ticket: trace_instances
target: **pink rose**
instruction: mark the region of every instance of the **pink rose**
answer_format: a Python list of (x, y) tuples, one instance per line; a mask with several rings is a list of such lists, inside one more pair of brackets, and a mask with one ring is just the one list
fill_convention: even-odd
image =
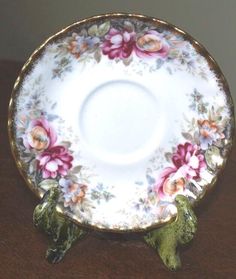
[(67, 175), (68, 171), (72, 166), (72, 162), (73, 158), (69, 153), (69, 151), (63, 146), (54, 146), (49, 149), (42, 152), (42, 153), (38, 154), (36, 158), (38, 162), (38, 169), (42, 171), (42, 176), (44, 179), (51, 178), (56, 178), (57, 176), (58, 175), (63, 176)]
[(49, 148), (54, 145), (57, 139), (57, 137), (54, 129), (53, 128), (44, 117), (40, 118), (35, 120), (33, 120), (30, 122), (23, 139), (24, 146), (28, 149), (34, 149), (38, 151), (41, 151), (46, 149)]
[(173, 154), (172, 159), (172, 161), (176, 168), (177, 169), (182, 173), (184, 178), (191, 179), (199, 179), (201, 171), (205, 169), (206, 168), (206, 164), (205, 160), (204, 155), (200, 153), (199, 146), (186, 142), (184, 145), (180, 144), (179, 144), (177, 148), (177, 152)]
[(135, 33), (133, 32), (124, 31), (120, 31), (114, 28), (111, 28), (109, 32), (105, 37), (105, 40), (102, 45), (102, 51), (104, 55), (109, 55), (107, 56), (111, 59), (118, 58), (128, 58), (131, 54), (133, 50), (135, 37)]
[(206, 164), (204, 156), (200, 152), (199, 147), (190, 143), (186, 142), (185, 144), (179, 144), (177, 147), (177, 152), (173, 153), (172, 158), (173, 166), (165, 168), (159, 178), (157, 183), (155, 187), (158, 194), (161, 197), (165, 195), (169, 195), (170, 196), (185, 189), (186, 181), (192, 179), (199, 179), (202, 171), (206, 169)]
[(168, 55), (170, 47), (164, 38), (157, 31), (151, 30), (142, 35), (137, 38), (136, 32), (120, 31), (112, 27), (109, 32), (105, 37), (105, 41), (102, 45), (103, 54), (108, 55), (109, 59), (120, 58), (128, 58), (134, 51), (139, 58), (147, 57), (160, 57), (164, 58)]
[(163, 58), (167, 56), (169, 52), (169, 46), (165, 39), (156, 31), (152, 30), (150, 30), (145, 34), (137, 38), (134, 50), (137, 56), (142, 58), (143, 57), (161, 57)]

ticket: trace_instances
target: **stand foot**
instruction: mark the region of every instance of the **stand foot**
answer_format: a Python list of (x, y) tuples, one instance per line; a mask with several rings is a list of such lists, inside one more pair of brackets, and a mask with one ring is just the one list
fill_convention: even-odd
[(40, 229), (50, 236), (51, 242), (45, 256), (50, 263), (55, 263), (60, 262), (64, 258), (65, 254), (76, 240), (80, 239), (87, 234), (87, 230), (81, 229), (75, 224), (67, 218), (61, 215), (56, 211), (56, 207), (59, 196), (59, 190), (56, 188), (52, 188), (46, 192), (41, 202), (35, 209), (33, 215), (33, 221), (36, 227)]
[(188, 243), (192, 240), (197, 229), (197, 219), (194, 213), (188, 200), (185, 196), (178, 195), (175, 200), (177, 208), (177, 216), (175, 221), (160, 228), (152, 231), (148, 233), (144, 236), (144, 241), (152, 247), (158, 252), (163, 262), (168, 269), (173, 271), (179, 269), (181, 266), (181, 262), (178, 251), (178, 245), (183, 245)]

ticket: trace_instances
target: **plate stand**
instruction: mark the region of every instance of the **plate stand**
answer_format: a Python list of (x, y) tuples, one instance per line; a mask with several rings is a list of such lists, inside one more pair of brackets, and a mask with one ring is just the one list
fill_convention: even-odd
[[(59, 192), (57, 188), (52, 188), (46, 192), (39, 205), (36, 206), (33, 216), (33, 221), (36, 227), (42, 230), (49, 235), (51, 239), (51, 243), (47, 251), (46, 256), (47, 260), (51, 263), (56, 263), (62, 260), (65, 254), (76, 240), (80, 239), (88, 233), (85, 229), (81, 229), (78, 225), (74, 224), (70, 219), (63, 216), (56, 211), (56, 207), (59, 196)], [(197, 219), (187, 198), (179, 194), (175, 199), (177, 208), (177, 217), (174, 221), (158, 229), (153, 230), (145, 235), (144, 238), (147, 244), (154, 248), (159, 254), (163, 262), (169, 270), (177, 270), (181, 265), (177, 246), (189, 243), (193, 238), (197, 228)]]
[(42, 230), (47, 234), (48, 234), (51, 240), (51, 243), (46, 253), (47, 260), (51, 263), (56, 263), (62, 260), (65, 254), (70, 248), (73, 243), (77, 240), (82, 238), (87, 234), (86, 230), (82, 229), (67, 218), (63, 216), (56, 211), (56, 207), (58, 200), (59, 196), (59, 192), (57, 188), (52, 188), (46, 192), (39, 205), (37, 205), (34, 211), (33, 216), (33, 221), (36, 227)]
[(183, 245), (188, 243), (192, 240), (197, 229), (197, 219), (194, 213), (188, 200), (185, 196), (178, 195), (175, 200), (177, 208), (177, 216), (175, 221), (160, 228), (152, 231), (148, 233), (143, 237), (146, 243), (155, 249), (159, 254), (163, 262), (168, 269), (173, 271), (178, 269), (181, 267), (181, 263), (178, 250), (178, 245)]

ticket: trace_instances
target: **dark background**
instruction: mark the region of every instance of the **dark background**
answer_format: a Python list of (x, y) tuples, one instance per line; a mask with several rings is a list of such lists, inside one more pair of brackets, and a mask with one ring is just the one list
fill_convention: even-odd
[(236, 104), (236, 81), (235, 77), (236, 69), (236, 0), (162, 0), (91, 0), (58, 0), (54, 1), (50, 0), (0, 0), (0, 36), (1, 40), (0, 49), (0, 59), (8, 59), (20, 61), (25, 61), (30, 54), (46, 39), (51, 35), (68, 25), (78, 20), (98, 14), (113, 12), (118, 12), (139, 13), (163, 19), (179, 27), (188, 32), (206, 47), (219, 64), (229, 83)]

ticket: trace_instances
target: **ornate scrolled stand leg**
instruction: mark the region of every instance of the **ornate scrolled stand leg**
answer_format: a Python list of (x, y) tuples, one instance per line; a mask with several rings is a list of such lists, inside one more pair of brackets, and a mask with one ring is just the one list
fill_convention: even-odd
[(87, 234), (85, 230), (80, 228), (75, 224), (67, 218), (61, 215), (56, 211), (56, 207), (59, 196), (59, 190), (56, 188), (52, 188), (46, 192), (40, 204), (36, 206), (33, 215), (33, 221), (36, 227), (42, 230), (49, 235), (51, 239), (51, 243), (46, 253), (47, 260), (51, 263), (56, 263), (62, 260), (65, 254), (74, 242)]
[(152, 247), (158, 252), (163, 262), (169, 270), (176, 270), (181, 267), (181, 263), (178, 251), (178, 245), (183, 245), (188, 243), (192, 240), (197, 229), (197, 219), (194, 213), (188, 200), (185, 196), (178, 195), (175, 200), (177, 208), (177, 215), (176, 219), (172, 223), (168, 224), (161, 228), (152, 231), (148, 233), (144, 236), (144, 240)]

